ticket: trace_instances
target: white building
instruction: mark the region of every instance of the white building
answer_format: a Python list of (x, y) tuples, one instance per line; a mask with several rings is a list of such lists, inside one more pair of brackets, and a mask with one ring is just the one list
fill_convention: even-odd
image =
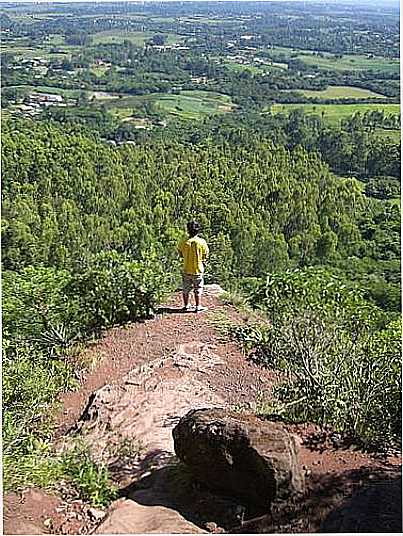
[(30, 101), (36, 102), (47, 103), (59, 103), (63, 102), (63, 98), (61, 95), (51, 94), (39, 93), (37, 94), (31, 94), (29, 97)]

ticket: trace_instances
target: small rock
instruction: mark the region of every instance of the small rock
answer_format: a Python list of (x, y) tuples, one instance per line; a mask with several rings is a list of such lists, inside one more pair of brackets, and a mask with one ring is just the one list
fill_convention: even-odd
[(294, 437), (297, 443), (298, 444), (302, 446), (303, 444), (303, 439), (302, 437), (295, 434), (294, 433)]
[(97, 521), (102, 519), (106, 516), (106, 512), (105, 512), (102, 510), (94, 508), (89, 508), (88, 512), (91, 518), (92, 518)]
[(217, 524), (213, 522), (208, 522), (205, 524), (205, 528), (210, 532), (212, 532), (214, 533), (217, 528)]
[(43, 523), (46, 528), (50, 528), (51, 527), (53, 523), (51, 518), (46, 518), (48, 519), (45, 519)]

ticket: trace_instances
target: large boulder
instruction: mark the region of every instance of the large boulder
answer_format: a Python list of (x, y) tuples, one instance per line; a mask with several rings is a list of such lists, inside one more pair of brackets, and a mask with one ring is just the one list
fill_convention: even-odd
[(163, 506), (144, 506), (130, 499), (128, 500), (120, 500), (116, 502), (109, 516), (98, 528), (94, 534), (148, 534), (152, 533), (161, 534), (179, 534), (206, 533), (206, 532), (181, 516), (177, 511)]
[(286, 500), (304, 490), (304, 477), (298, 462), (298, 445), (295, 436), (290, 435), (281, 424), (260, 420), (253, 415), (240, 414), (222, 409), (200, 409), (190, 411), (179, 422), (173, 431), (175, 453), (188, 466), (195, 478), (211, 488), (238, 498), (255, 511), (267, 512), (272, 502)]

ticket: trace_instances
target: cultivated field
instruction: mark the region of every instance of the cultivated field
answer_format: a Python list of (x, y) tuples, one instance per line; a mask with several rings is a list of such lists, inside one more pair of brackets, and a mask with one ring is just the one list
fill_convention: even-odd
[(129, 96), (121, 98), (117, 100), (110, 100), (105, 104), (107, 108), (121, 118), (131, 117), (137, 108), (146, 103), (152, 103), (159, 109), (169, 115), (176, 116), (185, 119), (197, 120), (209, 115), (228, 112), (232, 110), (234, 106), (229, 96), (217, 93), (204, 91), (183, 91), (178, 94), (162, 94), (156, 93), (148, 95), (138, 96)]
[(286, 63), (272, 62), (269, 64), (263, 64), (259, 65), (253, 64), (244, 64), (233, 61), (227, 59), (223, 63), (223, 65), (236, 72), (248, 71), (254, 74), (261, 74), (272, 71), (274, 69), (288, 69), (288, 65)]
[(391, 59), (383, 57), (376, 57), (364, 55), (344, 55), (340, 57), (337, 55), (324, 52), (319, 52), (281, 47), (272, 47), (272, 52), (276, 54), (282, 54), (288, 60), (292, 58), (301, 60), (307, 65), (317, 66), (322, 69), (341, 71), (360, 71), (367, 70), (400, 73), (400, 61), (397, 59)]
[[(112, 31), (106, 31), (97, 33), (93, 35), (93, 44), (123, 43), (125, 41), (129, 41), (138, 46), (144, 46), (145, 42), (153, 37), (157, 32), (146, 31), (142, 32), (117, 30)], [(180, 43), (184, 37), (174, 34), (163, 33), (167, 38), (165, 44), (170, 45)]]
[(330, 99), (354, 98), (358, 99), (369, 98), (386, 98), (385, 96), (374, 92), (369, 90), (356, 87), (348, 86), (330, 86), (324, 90), (297, 90), (305, 96), (308, 97)]
[(42, 44), (34, 47), (26, 45), (26, 41), (22, 39), (3, 41), (0, 45), (0, 54), (10, 53), (17, 58), (24, 60), (36, 58), (40, 58), (46, 60), (70, 58), (71, 54), (80, 50), (79, 46), (64, 45), (64, 38), (57, 36), (53, 36)]
[(323, 116), (324, 120), (331, 124), (337, 124), (341, 120), (351, 116), (357, 112), (364, 113), (367, 111), (378, 110), (382, 110), (385, 114), (394, 115), (400, 113), (400, 104), (379, 104), (375, 103), (367, 104), (362, 104), (358, 103), (356, 104), (273, 104), (270, 109), (272, 113), (288, 113), (295, 109), (302, 109), (307, 114)]
[(80, 89), (66, 89), (50, 86), (44, 86), (22, 85), (18, 85), (14, 86), (8, 86), (8, 88), (19, 89), (23, 89), (30, 93), (45, 93), (49, 94), (60, 95), (66, 98), (77, 98), (80, 94), (85, 93), (90, 97), (95, 92), (89, 91), (84, 91)]

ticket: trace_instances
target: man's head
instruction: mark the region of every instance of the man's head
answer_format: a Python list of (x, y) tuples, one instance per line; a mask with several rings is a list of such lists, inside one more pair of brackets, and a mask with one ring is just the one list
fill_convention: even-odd
[(189, 233), (190, 237), (194, 237), (195, 236), (200, 232), (201, 228), (200, 224), (196, 221), (194, 220), (192, 220), (188, 222), (187, 227), (188, 235)]

